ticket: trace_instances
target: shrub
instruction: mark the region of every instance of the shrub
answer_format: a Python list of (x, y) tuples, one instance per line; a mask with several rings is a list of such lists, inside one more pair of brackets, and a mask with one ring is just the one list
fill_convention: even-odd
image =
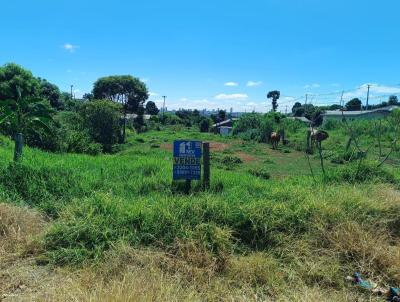
[(91, 101), (86, 103), (80, 108), (79, 113), (83, 119), (83, 123), (91, 138), (97, 143), (101, 144), (104, 152), (112, 152), (112, 146), (117, 143), (121, 134), (120, 119), (121, 121), (120, 107), (116, 104), (110, 101), (102, 100)]
[(363, 160), (365, 161), (358, 163), (354, 163), (346, 165), (337, 169), (338, 170), (330, 171), (326, 176), (326, 180), (329, 181), (356, 183), (360, 183), (368, 181), (380, 181), (390, 183), (395, 183), (396, 180), (394, 175), (388, 171), (376, 166), (376, 163)]
[(226, 165), (234, 164), (238, 164), (242, 163), (242, 160), (238, 157), (230, 155), (226, 155), (228, 156), (224, 156), (221, 160), (221, 164), (222, 163)]
[(205, 119), (201, 120), (199, 124), (200, 132), (209, 132), (210, 124), (210, 120), (208, 119)]
[(262, 117), (260, 114), (256, 113), (249, 113), (242, 116), (241, 116), (234, 126), (233, 130), (233, 134), (237, 134), (246, 132), (253, 129), (258, 129), (261, 127)]
[(268, 119), (263, 119), (261, 123), (260, 129), (260, 133), (259, 142), (261, 142), (265, 143), (269, 142), (271, 134), (273, 131), (274, 125), (272, 120)]
[(249, 169), (249, 173), (257, 177), (264, 179), (269, 179), (271, 176), (269, 172), (262, 168), (255, 168), (250, 170)]
[(72, 196), (80, 194), (80, 188), (76, 179), (73, 175), (73, 171), (63, 168), (63, 169), (44, 167), (39, 167), (35, 168), (21, 163), (10, 163), (5, 169), (1, 171), (0, 178), (0, 185), (7, 191), (15, 196), (17, 196), (30, 205), (35, 205), (45, 210), (48, 214), (55, 215), (58, 209), (62, 204), (62, 200), (66, 200), (72, 198)]

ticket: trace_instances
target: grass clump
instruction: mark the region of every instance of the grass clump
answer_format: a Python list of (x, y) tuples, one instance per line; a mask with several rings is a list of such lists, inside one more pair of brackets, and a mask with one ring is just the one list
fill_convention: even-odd
[(73, 196), (80, 195), (80, 188), (72, 170), (68, 169), (61, 169), (54, 167), (34, 167), (21, 163), (10, 163), (6, 168), (2, 169), (0, 176), (0, 184), (2, 188), (12, 195), (32, 206), (37, 206), (42, 209), (48, 214), (55, 215), (58, 210), (61, 206), (62, 202), (69, 200)]
[(360, 162), (351, 164), (344, 166), (342, 166), (335, 170), (330, 170), (326, 176), (326, 180), (329, 181), (341, 182), (342, 181), (350, 183), (360, 183), (368, 181), (382, 182), (387, 183), (396, 183), (396, 177), (389, 171), (383, 168), (377, 166), (376, 162), (366, 161), (362, 161)]
[(249, 173), (255, 176), (266, 180), (269, 179), (270, 179), (271, 175), (270, 174), (266, 169), (262, 168), (254, 168), (249, 170)]

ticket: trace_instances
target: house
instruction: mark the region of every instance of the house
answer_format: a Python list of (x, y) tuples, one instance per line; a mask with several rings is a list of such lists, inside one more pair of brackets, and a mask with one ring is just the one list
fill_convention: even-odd
[(323, 112), (324, 121), (331, 120), (341, 120), (344, 118), (352, 120), (357, 119), (366, 119), (383, 118), (388, 116), (395, 109), (400, 108), (399, 106), (388, 106), (384, 107), (372, 110), (351, 111), (347, 111), (337, 110), (329, 111), (329, 110), (324, 113)]
[(211, 127), (214, 133), (219, 134), (226, 136), (227, 135), (231, 132), (233, 128), (233, 122), (238, 119), (232, 118), (212, 125), (212, 127)]
[[(138, 115), (134, 113), (130, 114), (128, 114), (126, 115), (126, 119), (129, 121), (133, 121)], [(143, 117), (144, 120), (149, 120), (151, 117), (152, 116), (148, 114), (144, 114)], [(122, 117), (123, 119), (123, 116)]]
[(302, 122), (308, 125), (312, 124), (311, 123), (311, 121), (307, 118), (303, 116), (299, 117), (291, 116), (293, 117), (288, 117), (288, 119), (301, 121)]

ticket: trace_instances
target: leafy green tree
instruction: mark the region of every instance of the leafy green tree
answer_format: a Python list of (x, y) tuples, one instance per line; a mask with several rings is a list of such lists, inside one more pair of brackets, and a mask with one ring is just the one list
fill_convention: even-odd
[(117, 144), (120, 136), (120, 106), (108, 100), (96, 100), (91, 102), (85, 102), (79, 110), (79, 113), (82, 117), (84, 128), (88, 130), (89, 134), (94, 141), (101, 144), (104, 152), (111, 152), (113, 145)]
[(293, 106), (292, 108), (292, 112), (295, 116), (296, 111), (303, 106), (302, 105), (300, 102), (296, 102)]
[(211, 120), (208, 118), (204, 118), (199, 122), (199, 126), (200, 132), (206, 133), (204, 132), (209, 132)]
[(267, 97), (268, 99), (272, 99), (272, 109), (275, 113), (278, 107), (278, 103), (277, 102), (280, 97), (280, 92), (276, 90), (268, 92)]
[(122, 104), (122, 108), (124, 113), (124, 120), (122, 140), (123, 142), (125, 141), (126, 125), (126, 116), (128, 112), (136, 113), (148, 98), (149, 94), (146, 85), (137, 78), (127, 75), (118, 75), (116, 76), (111, 76), (99, 78), (94, 84), (93, 93), (95, 99), (105, 99)]
[(12, 100), (23, 99), (26, 97), (33, 97), (38, 96), (40, 91), (40, 87), (39, 80), (33, 76), (31, 72), (16, 64), (12, 63), (8, 63), (0, 67), (0, 101), (5, 100)]
[(224, 110), (219, 110), (218, 113), (218, 118), (217, 116), (218, 122), (220, 122), (225, 121), (226, 119), (226, 111)]
[(15, 140), (14, 161), (19, 161), (22, 155), (23, 145), (23, 133), (27, 132), (28, 130), (35, 131), (35, 129), (43, 129), (50, 132), (51, 130), (49, 124), (52, 120), (51, 111), (39, 98), (26, 96), (22, 97), (22, 90), (18, 87), (11, 87), (11, 91), (16, 91), (17, 93), (16, 99), (1, 100), (0, 105), (0, 124), (7, 124), (7, 127), (11, 130)]
[(94, 99), (94, 95), (91, 93), (87, 93), (83, 94), (82, 98), (83, 100), (92, 101)]
[(346, 109), (349, 111), (357, 111), (361, 110), (362, 103), (360, 99), (356, 98), (353, 98), (353, 99), (346, 103)]
[(153, 101), (148, 101), (146, 104), (145, 110), (147, 114), (153, 115), (157, 115), (159, 112), (159, 110), (156, 105)]
[(389, 105), (399, 105), (398, 97), (396, 95), (392, 95), (389, 97), (388, 104)]
[(40, 90), (39, 94), (41, 98), (47, 99), (50, 103), (51, 106), (56, 109), (61, 109), (63, 108), (63, 104), (61, 96), (61, 93), (57, 85), (51, 83), (44, 79), (38, 78), (38, 79), (40, 83)]
[(342, 108), (342, 106), (338, 104), (332, 104), (334, 105), (330, 105), (328, 109), (331, 110), (338, 110)]

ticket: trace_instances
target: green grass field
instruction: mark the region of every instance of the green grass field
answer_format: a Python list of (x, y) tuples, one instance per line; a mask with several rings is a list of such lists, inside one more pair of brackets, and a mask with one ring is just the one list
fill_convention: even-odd
[[(273, 151), (269, 145), (201, 133), (194, 129), (169, 127), (160, 131), (151, 131), (137, 135), (130, 132), (127, 143), (118, 154), (96, 156), (48, 153), (26, 147), (22, 164), (12, 164), (12, 143), (4, 137), (0, 142), (0, 195), (4, 203), (29, 207), (40, 216), (44, 226), (34, 233), (34, 240), (15, 241), (15, 228), (32, 218), (8, 218), (12, 222), (0, 224), (0, 243), (13, 240), (17, 245), (0, 250), (1, 268), (10, 268), (27, 258), (35, 260), (29, 267), (33, 271), (45, 268), (62, 279), (74, 274), (77, 279), (49, 292), (42, 289), (43, 300), (56, 301), (67, 297), (80, 300), (129, 301), (157, 300), (230, 301), (262, 301), (266, 300), (291, 301), (364, 301), (371, 296), (344, 282), (345, 276), (357, 271), (383, 285), (399, 286), (400, 282), (399, 212), (400, 208), (399, 177), (396, 161), (397, 155), (381, 169), (376, 169), (370, 158), (363, 163), (358, 176), (354, 177), (358, 162), (341, 165), (330, 162), (329, 154), (341, 141), (335, 133), (325, 146), (327, 176), (323, 178), (317, 154), (310, 156), (310, 163), (315, 175), (313, 180), (305, 153), (296, 150), (294, 144), (302, 144), (303, 136), (293, 136), (289, 145)], [(174, 139), (197, 139), (211, 142), (211, 188), (204, 192), (199, 184), (194, 182), (190, 194), (185, 194), (179, 184), (172, 184), (172, 143)], [(0, 212), (4, 221), (16, 208), (3, 205)], [(0, 291), (11, 292), (8, 286), (0, 286)], [(23, 291), (20, 297), (34, 297)], [(8, 278), (0, 274), (0, 284)], [(30, 233), (21, 226), (21, 232)]]

